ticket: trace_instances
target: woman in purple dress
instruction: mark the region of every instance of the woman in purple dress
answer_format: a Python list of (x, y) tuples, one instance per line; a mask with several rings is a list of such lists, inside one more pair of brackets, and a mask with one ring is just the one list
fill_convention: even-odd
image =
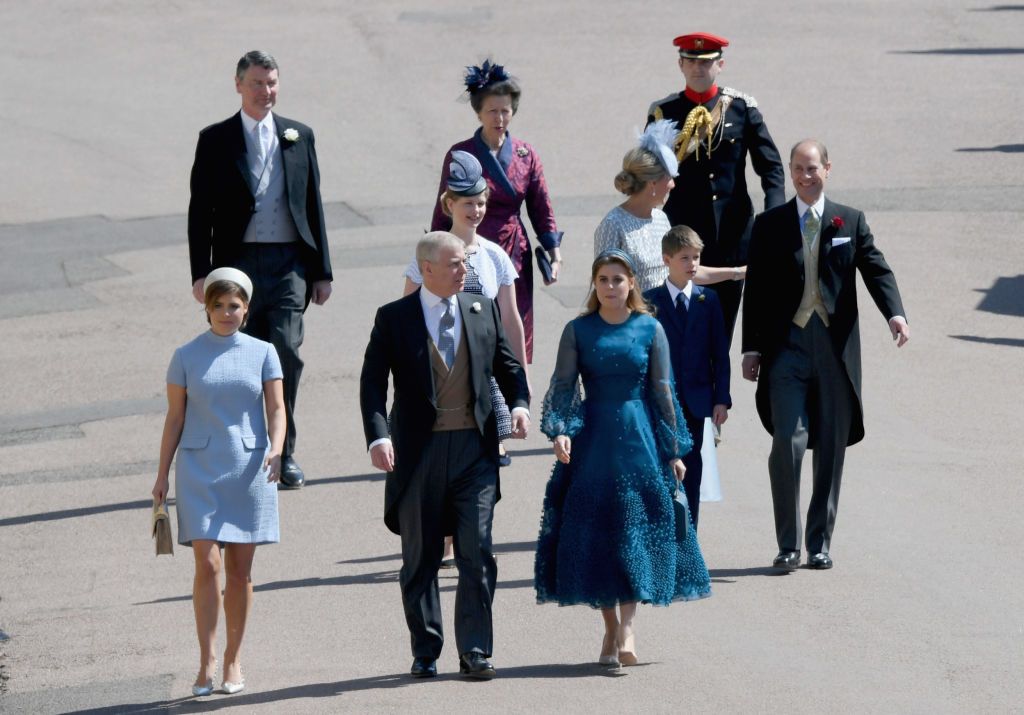
[[(533, 258), (527, 232), (519, 211), (524, 203), (537, 238), (551, 262), (551, 283), (557, 281), (561, 263), (559, 247), (563, 234), (557, 228), (540, 159), (530, 145), (509, 135), (508, 127), (517, 110), (521, 91), (516, 81), (507, 74), (502, 66), (486, 61), (479, 67), (467, 67), (465, 82), (470, 103), (477, 115), (481, 125), (472, 138), (454, 145), (444, 157), (438, 195), (446, 190), (452, 151), (461, 150), (473, 154), (481, 162), (489, 190), (486, 216), (476, 231), (482, 236), (500, 245), (510, 257), (519, 277), (515, 282), (517, 303), (524, 327), (527, 359), (532, 362), (533, 345)], [(436, 202), (430, 230), (451, 230), (451, 220)]]

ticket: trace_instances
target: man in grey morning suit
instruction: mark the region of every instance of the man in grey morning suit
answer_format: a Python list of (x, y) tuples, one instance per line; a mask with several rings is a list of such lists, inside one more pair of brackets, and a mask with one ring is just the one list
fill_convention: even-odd
[(202, 303), (204, 278), (214, 267), (229, 266), (243, 270), (254, 282), (254, 295), (245, 332), (273, 344), (281, 358), (287, 423), (280, 487), (301, 488), (305, 478), (293, 456), (296, 438), (294, 407), (303, 365), (298, 352), (303, 340), (303, 314), (310, 301), (322, 306), (330, 296), (332, 275), (319, 184), (319, 173), (313, 132), (309, 127), (271, 112), (278, 94), (278, 64), (270, 54), (253, 50), (242, 57), (236, 67), (235, 86), (243, 101), (240, 113), (200, 131), (191, 178), (191, 196), (188, 219), (188, 233), (194, 298)]
[[(452, 533), (459, 576), (455, 604), (455, 633), (462, 675), (486, 680), (496, 674), (490, 662), (493, 638), (491, 610), (496, 582), (496, 564), (490, 547), (494, 503), (499, 499), (497, 433), (489, 385), (493, 376), (512, 410), (512, 437), (525, 438), (529, 426), (528, 389), (525, 374), (506, 341), (495, 303), (481, 296), (461, 293), (466, 273), (463, 241), (446, 232), (433, 232), (420, 239), (416, 253), (423, 279), (421, 289), (378, 309), (360, 376), (360, 404), (372, 465), (388, 473), (385, 486), (385, 524), (402, 538), (401, 591), (414, 659), (411, 672), (416, 677), (432, 677), (444, 642), (437, 577), (445, 535)], [(394, 383), (394, 399), (389, 422), (387, 404), (389, 375)]]
[(846, 446), (859, 442), (864, 437), (856, 277), (858, 271), (900, 348), (909, 340), (909, 329), (895, 278), (875, 242), (862, 212), (825, 199), (824, 186), (831, 167), (825, 146), (817, 140), (805, 140), (792, 147), (789, 168), (797, 197), (756, 217), (753, 228), (743, 306), (743, 376), (757, 382), (756, 401), (760, 419), (773, 438), (769, 467), (779, 553), (772, 565), (787, 571), (800, 566), (799, 478), (802, 459), (808, 445), (814, 450), (812, 495), (808, 512), (805, 538), (809, 568), (825, 569), (833, 567), (829, 551), (836, 514)]

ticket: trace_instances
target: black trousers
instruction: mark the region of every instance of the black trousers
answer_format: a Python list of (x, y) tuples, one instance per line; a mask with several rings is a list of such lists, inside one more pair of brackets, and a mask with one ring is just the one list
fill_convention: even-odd
[(683, 464), (686, 469), (683, 486), (695, 531), (698, 524), (700, 501), (700, 489), (703, 463), (701, 454), (704, 432), (704, 418), (694, 417), (680, 399), (687, 427), (690, 433), (693, 443), (693, 448), (683, 458)]
[(492, 553), (492, 524), (498, 477), (495, 449), (487, 450), (477, 429), (435, 432), (398, 505), (398, 516), (401, 534), (403, 564), (400, 573), (400, 584), (407, 625), (410, 632), (413, 657), (439, 658), (444, 641), (437, 575), (443, 553), (445, 533), (453, 533), (456, 564), (459, 572), (455, 606), (455, 636), (459, 655), (473, 651), (490, 657), (493, 645), (492, 606), (496, 583), (496, 563)]
[(304, 336), (303, 314), (307, 304), (306, 270), (297, 247), (294, 243), (245, 244), (242, 256), (235, 267), (247, 274), (253, 282), (253, 291), (245, 333), (274, 345), (282, 364), (284, 398), (287, 422), (287, 429), (283, 452), (284, 457), (294, 453), (296, 438), (296, 427), (294, 412), (299, 383), (304, 365), (299, 355)]

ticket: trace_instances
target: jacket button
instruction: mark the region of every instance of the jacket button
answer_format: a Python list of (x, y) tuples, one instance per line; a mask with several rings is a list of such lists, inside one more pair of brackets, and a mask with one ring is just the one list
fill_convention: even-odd
[(714, 173), (710, 173), (708, 178), (710, 179), (714, 179), (715, 176)]
[(711, 195), (713, 196), (711, 197), (713, 201), (718, 199), (716, 198), (718, 198), (716, 194), (715, 195)]

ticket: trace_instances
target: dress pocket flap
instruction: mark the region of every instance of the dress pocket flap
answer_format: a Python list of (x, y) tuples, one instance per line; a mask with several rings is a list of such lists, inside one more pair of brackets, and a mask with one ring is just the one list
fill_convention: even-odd
[(183, 449), (202, 449), (207, 447), (209, 440), (209, 435), (191, 435), (189, 436), (182, 436), (179, 443), (179, 447)]
[(267, 445), (267, 440), (266, 436), (246, 435), (242, 435), (241, 439), (244, 446), (248, 449), (265, 448)]

